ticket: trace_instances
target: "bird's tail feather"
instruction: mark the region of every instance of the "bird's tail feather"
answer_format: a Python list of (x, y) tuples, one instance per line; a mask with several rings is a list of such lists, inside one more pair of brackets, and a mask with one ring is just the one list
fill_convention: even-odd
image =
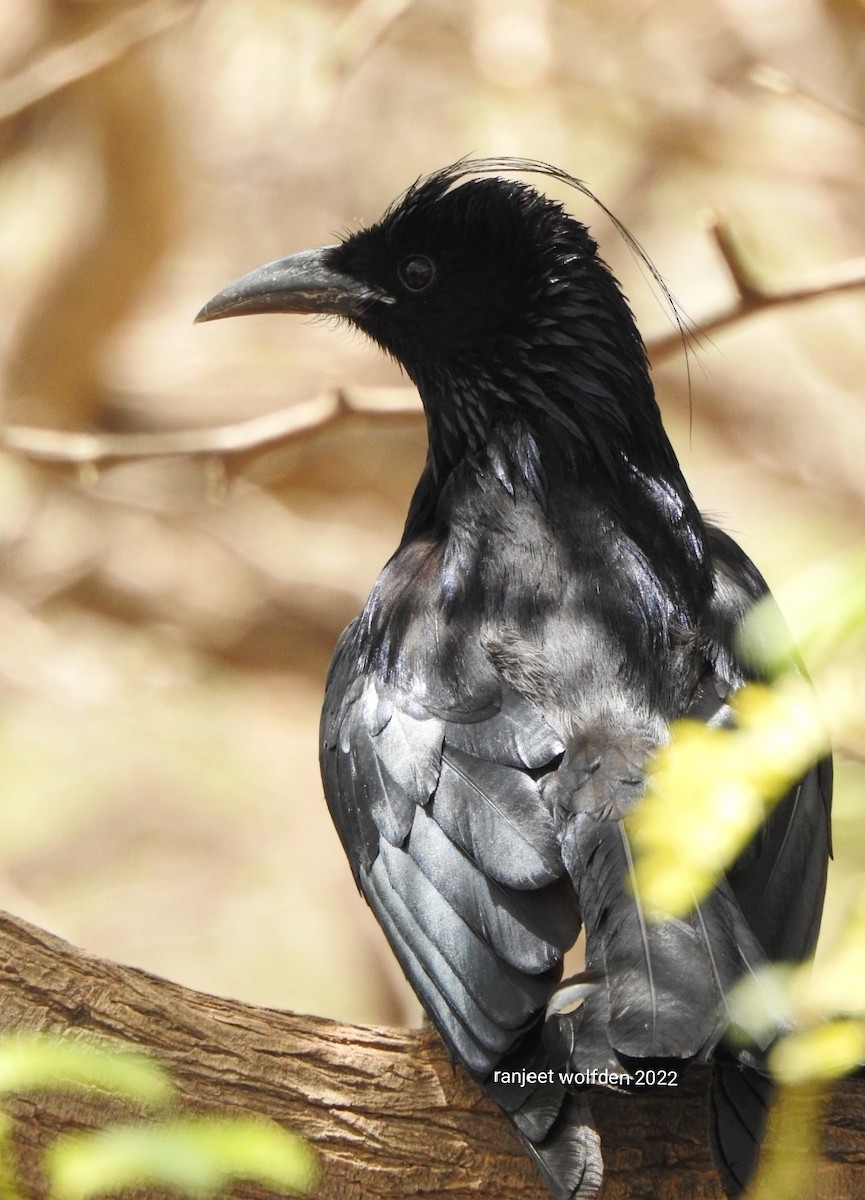
[[(637, 1067), (712, 1060), (730, 1022), (728, 998), (737, 981), (766, 963), (763, 951), (725, 880), (684, 919), (649, 912), (639, 893), (624, 814), (631, 808), (639, 786), (638, 746), (593, 747), (591, 756), (572, 750), (559, 773), (558, 813), (564, 859), (577, 893), (586, 933), (586, 975), (560, 986), (549, 1005), (545, 1034), (548, 1052), (561, 1069), (633, 1072)], [(771, 1083), (754, 1066), (760, 1059), (746, 1049), (715, 1064), (710, 1105), (710, 1141), (717, 1168), (729, 1197), (741, 1195), (754, 1171), (772, 1093)], [(576, 1006), (568, 1004), (568, 986), (576, 999)]]
[(754, 1173), (775, 1089), (771, 1080), (757, 1070), (731, 1062), (715, 1062), (713, 1069), (709, 1101), (709, 1138), (712, 1157), (727, 1196), (732, 1198), (743, 1195)]
[[(601, 1187), (603, 1171), (599, 1136), (594, 1126), (588, 1105), (583, 1095), (568, 1092), (557, 1071), (551, 1069), (543, 1044), (531, 1037), (504, 1059), (500, 1068), (484, 1083), (488, 1094), (505, 1112), (552, 1194), (556, 1200), (593, 1200)], [(523, 1081), (533, 1076), (532, 1082)]]
[(587, 999), (586, 1006), (593, 1011), (603, 1002), (608, 1010), (608, 1041), (622, 1058), (687, 1060), (708, 1055), (720, 1039), (729, 1020), (726, 1008), (727, 995), (739, 978), (764, 962), (761, 949), (738, 910), (728, 886), (723, 884), (687, 918), (657, 918), (647, 913), (637, 888), (627, 883), (633, 876), (627, 832), (622, 821), (598, 820), (582, 813), (573, 819), (571, 844), (577, 860), (572, 866), (587, 932), (586, 969), (606, 981), (606, 987)]
[(564, 1093), (558, 1116), (542, 1140), (533, 1141), (521, 1131), (516, 1114), (511, 1116), (515, 1129), (555, 1200), (591, 1200), (598, 1195), (602, 1184), (603, 1168), (599, 1136), (592, 1122), (591, 1114), (585, 1098), (581, 1094)]

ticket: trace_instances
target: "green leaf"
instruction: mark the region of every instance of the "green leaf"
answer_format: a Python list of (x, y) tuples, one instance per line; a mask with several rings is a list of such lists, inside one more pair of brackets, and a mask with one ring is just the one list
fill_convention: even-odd
[(839, 1077), (855, 1069), (865, 1061), (865, 1022), (849, 1019), (839, 1019), (809, 1030), (792, 1034), (780, 1040), (770, 1053), (768, 1062), (773, 1075), (783, 1084), (797, 1085), (810, 1082), (825, 1082)]
[(770, 1051), (769, 1066), (781, 1084), (824, 1083), (847, 1073), (865, 1063), (865, 888), (843, 926), (819, 956), (819, 966), (815, 971), (810, 963), (767, 966), (743, 979), (732, 993), (729, 1003), (732, 1022), (751, 1041), (765, 1047), (779, 1031), (784, 1034)]
[(726, 867), (736, 858), (766, 818), (767, 811), (827, 749), (828, 737), (809, 684), (799, 676), (789, 675), (772, 688), (755, 684), (742, 688), (730, 701), (738, 719), (736, 729), (712, 729), (691, 719), (674, 722), (670, 744), (656, 753), (648, 767), (646, 795), (627, 822), (636, 852), (637, 885), (645, 901), (662, 915), (683, 915), (713, 888)]
[(165, 1187), (193, 1196), (213, 1194), (237, 1179), (251, 1180), (282, 1191), (305, 1192), (314, 1187), (319, 1174), (314, 1152), (303, 1139), (272, 1122), (257, 1118), (224, 1118), (190, 1117), (164, 1123), (117, 1126), (94, 1132), (69, 1134), (59, 1138), (46, 1154), (46, 1168), (51, 1184), (50, 1200), (80, 1200), (141, 1187)]
[(9, 1036), (0, 1041), (0, 1094), (50, 1090), (65, 1091), (86, 1088), (97, 1088), (128, 1100), (152, 1107), (167, 1103), (173, 1096), (173, 1084), (164, 1069), (152, 1060), (136, 1053), (82, 1039), (49, 1034), (32, 1033)]
[(825, 949), (820, 961), (820, 968), (809, 978), (807, 999), (811, 1008), (822, 1014), (841, 1014), (865, 1017), (865, 887), (861, 887), (860, 892), (850, 914), (833, 940)]
[[(799, 1015), (796, 1010), (797, 992), (804, 968), (790, 964), (767, 964), (757, 970), (749, 973), (740, 980), (727, 999), (732, 1025), (729, 1037), (766, 1048), (780, 1033), (792, 1028)], [(804, 970), (810, 973), (811, 963)]]
[(15, 1178), (14, 1165), (16, 1161), (16, 1157), (12, 1139), (13, 1131), (13, 1122), (9, 1114), (0, 1111), (0, 1200), (26, 1200), (18, 1186)]
[(747, 618), (741, 637), (742, 649), (751, 660), (774, 673), (796, 664), (800, 652), (813, 670), (818, 669), (853, 643), (865, 641), (865, 553), (859, 549), (852, 553), (821, 562), (779, 592), (777, 604), (769, 598), (757, 606)]
[(755, 1178), (749, 1183), (748, 1200), (812, 1200), (817, 1193), (817, 1172), (820, 1159), (819, 1134), (823, 1123), (820, 1108), (821, 1088), (806, 1085), (797, 1088), (781, 1087), (770, 1111), (767, 1131)]

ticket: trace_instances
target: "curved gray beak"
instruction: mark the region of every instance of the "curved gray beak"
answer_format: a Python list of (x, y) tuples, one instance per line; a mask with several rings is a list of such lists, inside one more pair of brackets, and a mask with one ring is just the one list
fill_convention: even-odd
[(283, 313), (321, 313), (352, 317), (360, 315), (375, 301), (393, 304), (393, 298), (386, 293), (340, 271), (333, 264), (333, 258), (338, 246), (327, 246), (318, 249), (303, 251), (257, 268), (239, 278), (207, 302), (197, 315), (194, 321), (202, 322), (233, 316), (274, 312)]

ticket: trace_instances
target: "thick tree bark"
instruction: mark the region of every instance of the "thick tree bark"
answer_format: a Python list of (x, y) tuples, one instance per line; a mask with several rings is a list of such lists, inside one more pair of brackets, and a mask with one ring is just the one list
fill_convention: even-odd
[[(479, 1194), (505, 1200), (549, 1200), (507, 1122), (464, 1072), (454, 1071), (434, 1033), (349, 1025), (240, 1003), (198, 993), (137, 970), (95, 958), (15, 918), (0, 914), (0, 1029), (79, 1031), (121, 1039), (157, 1057), (171, 1070), (186, 1108), (196, 1111), (265, 1114), (304, 1134), (318, 1150), (325, 1171), (317, 1196), (324, 1200), (423, 1196), (475, 1200)], [(706, 1073), (695, 1071), (670, 1095), (634, 1097), (596, 1091), (590, 1099), (601, 1133), (607, 1172), (604, 1200), (713, 1200), (722, 1196), (707, 1155), (705, 1129)], [(824, 1163), (820, 1174), (819, 1199), (850, 1200), (865, 1194), (865, 1088), (859, 1080), (837, 1086), (825, 1103)], [(60, 1129), (101, 1124), (121, 1111), (100, 1096), (51, 1095), (23, 1097), (14, 1103), (21, 1177), (29, 1196), (44, 1196), (40, 1153)], [(246, 1185), (235, 1193), (249, 1198), (273, 1194)]]

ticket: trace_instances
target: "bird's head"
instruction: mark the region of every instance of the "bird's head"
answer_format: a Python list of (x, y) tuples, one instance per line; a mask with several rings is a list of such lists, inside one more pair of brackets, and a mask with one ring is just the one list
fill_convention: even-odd
[(638, 408), (648, 405), (657, 419), (643, 345), (626, 302), (585, 226), (565, 212), (562, 206), (526, 184), (492, 174), (492, 170), (541, 171), (587, 191), (584, 185), (551, 167), (526, 160), (465, 160), (416, 182), (373, 226), (357, 231), (338, 244), (296, 254), (251, 271), (214, 297), (199, 313), (198, 320), (265, 312), (329, 314), (349, 320), (400, 362), (417, 385), (428, 412), (431, 439), (472, 444), (483, 437), (493, 417), (504, 409), (542, 416), (595, 443), (601, 432), (585, 428), (593, 422), (616, 429), (627, 427)]

